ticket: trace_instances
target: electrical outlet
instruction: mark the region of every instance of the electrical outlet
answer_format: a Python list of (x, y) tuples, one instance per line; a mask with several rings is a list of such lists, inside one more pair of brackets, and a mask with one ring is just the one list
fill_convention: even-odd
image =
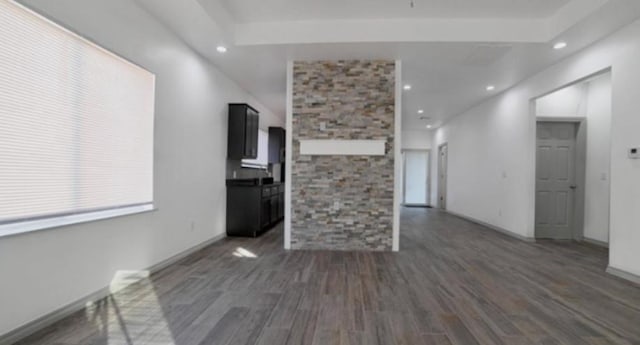
[(333, 207), (336, 211), (340, 210), (340, 201), (336, 200), (335, 199)]

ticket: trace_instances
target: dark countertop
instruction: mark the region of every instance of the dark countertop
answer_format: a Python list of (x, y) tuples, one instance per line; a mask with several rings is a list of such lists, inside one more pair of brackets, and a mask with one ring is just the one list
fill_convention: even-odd
[(279, 186), (285, 183), (279, 182), (273, 181), (273, 178), (251, 178), (247, 179), (226, 179), (226, 186), (243, 187), (248, 187), (269, 186)]

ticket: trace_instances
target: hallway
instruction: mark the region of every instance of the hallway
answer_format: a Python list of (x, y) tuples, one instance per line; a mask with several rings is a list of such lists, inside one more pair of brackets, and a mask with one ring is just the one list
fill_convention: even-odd
[(559, 242), (525, 243), (436, 210), (406, 207), (402, 213), (400, 253), (300, 251), (283, 251), (282, 228), (275, 229), (258, 239), (224, 239), (171, 266), (116, 293), (109, 299), (92, 306), (27, 339), (19, 344), (180, 344), (509, 344), (640, 344), (640, 287), (606, 274), (607, 254), (605, 250), (582, 244)]

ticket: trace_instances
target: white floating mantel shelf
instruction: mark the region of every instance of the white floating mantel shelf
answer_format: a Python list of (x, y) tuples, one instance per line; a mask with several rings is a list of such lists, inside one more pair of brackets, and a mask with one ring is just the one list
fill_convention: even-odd
[(386, 140), (300, 140), (300, 155), (349, 155), (372, 156), (381, 156), (385, 155), (385, 148)]

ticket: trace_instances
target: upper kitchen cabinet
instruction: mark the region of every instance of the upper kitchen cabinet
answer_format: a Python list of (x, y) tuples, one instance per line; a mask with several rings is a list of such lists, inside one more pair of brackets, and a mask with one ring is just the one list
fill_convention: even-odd
[(285, 163), (286, 132), (283, 128), (277, 127), (269, 127), (269, 154), (268, 161), (270, 164)]
[(258, 150), (259, 112), (247, 104), (229, 104), (228, 148), (228, 158), (236, 160), (247, 159), (253, 159), (257, 158)]

